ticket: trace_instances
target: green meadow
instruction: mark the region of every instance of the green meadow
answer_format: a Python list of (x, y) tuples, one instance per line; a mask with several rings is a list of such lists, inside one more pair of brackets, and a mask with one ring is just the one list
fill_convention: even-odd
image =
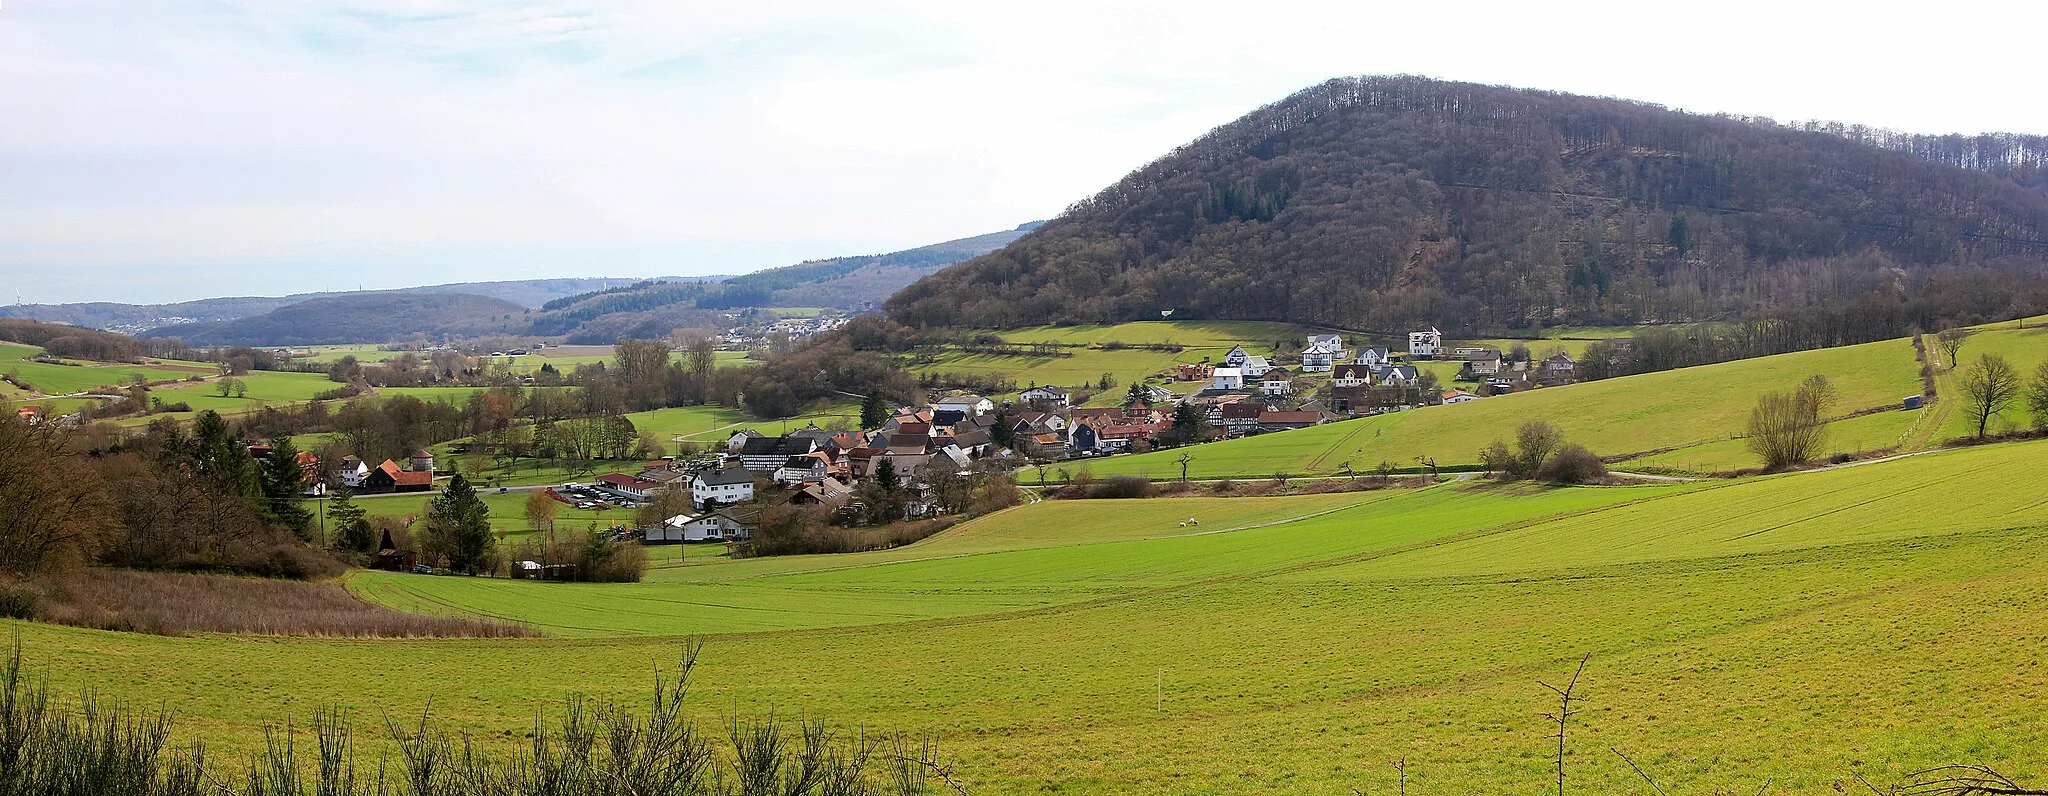
[(1143, 380), (1182, 362), (1219, 361), (1235, 346), (1242, 345), (1255, 354), (1270, 355), (1278, 342), (1302, 343), (1309, 329), (1284, 323), (1224, 321), (1143, 321), (1109, 325), (1049, 326), (994, 331), (1010, 344), (1057, 343), (1069, 346), (1098, 346), (1114, 342), (1134, 345), (1174, 343), (1184, 347), (1179, 353), (1131, 348), (1114, 349), (1069, 347), (1060, 349), (1071, 357), (971, 355), (956, 351), (941, 353), (931, 362), (914, 364), (912, 370), (918, 373), (942, 372), (998, 375), (1014, 380), (1021, 390), (1035, 384), (1074, 387), (1096, 384), (1103, 375), (1111, 375), (1120, 387)]
[(28, 361), (41, 352), (41, 348), (13, 343), (0, 343), (0, 373), (10, 373), (33, 385), (36, 390), (46, 395), (61, 395), (88, 391), (105, 386), (123, 387), (139, 374), (154, 382), (182, 379), (197, 375), (205, 376), (218, 373), (218, 369), (199, 363), (168, 362), (137, 365), (114, 363), (97, 363), (73, 360), (68, 364)]
[(1575, 793), (1652, 793), (1612, 749), (1625, 753), (1672, 793), (1832, 793), (1950, 761), (1988, 764), (2029, 783), (2046, 778), (2048, 668), (2036, 665), (2048, 618), (2048, 498), (2026, 485), (2048, 482), (2048, 441), (1937, 452), (1825, 471), (1717, 482), (1636, 487), (1534, 488), (1455, 482), (1414, 490), (1271, 498), (1042, 502), (977, 519), (905, 549), (842, 556), (731, 560), (710, 547), (666, 548), (647, 584), (551, 584), (361, 572), (347, 583), (359, 596), (399, 607), (530, 620), (553, 637), (517, 640), (350, 640), (206, 635), (179, 639), (8, 622), (55, 683), (167, 707), (180, 717), (173, 734), (229, 751), (257, 748), (263, 722), (341, 705), (363, 729), (425, 707), (482, 743), (521, 744), (535, 713), (572, 692), (634, 700), (693, 636), (707, 643), (690, 702), (707, 721), (731, 711), (817, 716), (841, 726), (930, 734), (973, 794), (1396, 793), (1395, 761), (1405, 761), (1411, 793), (1528, 793), (1555, 787), (1543, 712), (1556, 706), (1547, 689), (1587, 659), (1566, 762)]
[[(1254, 478), (1285, 474), (1326, 474), (1342, 472), (1345, 461), (1361, 471), (1385, 461), (1400, 467), (1416, 467), (1418, 457), (1432, 457), (1439, 465), (1476, 464), (1481, 450), (1493, 440), (1512, 437), (1516, 425), (1529, 420), (1548, 420), (1570, 439), (1604, 456), (1663, 451), (1736, 439), (1758, 395), (1790, 389), (1815, 372), (1827, 376), (1838, 391), (1837, 412), (1897, 405), (1902, 397), (1919, 393), (1918, 365), (1909, 340), (1902, 339), (1753, 359), (1536, 390), (1453, 405), (1426, 408), (1193, 447), (1190, 478)], [(1179, 477), (1178, 450), (1103, 459), (1085, 465), (1096, 475), (1137, 474), (1156, 478)], [(1847, 428), (1851, 433), (1837, 435), (1837, 443), (1877, 445), (1884, 435), (1863, 427), (1887, 422), (1873, 420)]]

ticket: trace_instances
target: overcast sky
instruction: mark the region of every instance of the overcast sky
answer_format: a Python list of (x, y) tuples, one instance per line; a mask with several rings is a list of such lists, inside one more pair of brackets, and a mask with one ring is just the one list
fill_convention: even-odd
[(1879, 4), (1719, 3), (1192, 3), (988, 3), (364, 0), (0, 0), (0, 273), (25, 302), (158, 301), (497, 279), (735, 273), (817, 257), (896, 250), (1042, 219), (1206, 130), (1328, 76), (1403, 73), (1642, 99), (1689, 110), (1859, 122), (1919, 132), (2048, 131), (2040, 58), (2047, 3), (1947, 4), (1903, 14)]

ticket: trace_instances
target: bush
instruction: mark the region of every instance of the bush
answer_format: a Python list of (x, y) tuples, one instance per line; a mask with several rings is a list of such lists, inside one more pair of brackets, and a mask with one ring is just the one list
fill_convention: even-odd
[(44, 613), (44, 598), (41, 591), (28, 583), (9, 578), (0, 580), (0, 617), (15, 619), (34, 620), (42, 617)]
[(1086, 497), (1096, 499), (1133, 499), (1147, 497), (1151, 491), (1151, 484), (1147, 478), (1131, 475), (1119, 475), (1095, 484), (1087, 492)]
[(1537, 471), (1536, 476), (1539, 480), (1561, 484), (1586, 484), (1596, 482), (1606, 477), (1607, 471), (1600, 459), (1589, 450), (1578, 444), (1564, 444)]

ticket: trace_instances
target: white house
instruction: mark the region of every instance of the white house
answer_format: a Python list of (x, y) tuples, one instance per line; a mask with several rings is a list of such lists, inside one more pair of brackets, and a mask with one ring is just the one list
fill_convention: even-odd
[(645, 538), (647, 542), (685, 542), (743, 540), (751, 537), (754, 526), (724, 511), (718, 511), (697, 515), (677, 515), (662, 522), (658, 527), (647, 529)]
[(1336, 360), (1344, 360), (1349, 356), (1345, 346), (1345, 342), (1340, 334), (1317, 334), (1308, 336), (1308, 347), (1313, 348), (1320, 347), (1330, 352)]
[(1336, 362), (1346, 357), (1341, 337), (1337, 335), (1329, 335), (1312, 335), (1308, 337), (1309, 342), (1301, 354), (1301, 369), (1305, 372), (1331, 372)]
[(1350, 363), (1334, 366), (1330, 380), (1330, 384), (1334, 387), (1344, 388), (1364, 386), (1371, 378), (1373, 366), (1361, 363)]
[(1450, 390), (1442, 392), (1442, 403), (1447, 405), (1475, 401), (1478, 397), (1460, 390)]
[(1243, 378), (1252, 379), (1261, 377), (1273, 367), (1266, 357), (1254, 355), (1245, 358), (1244, 364), (1239, 367)]
[(739, 468), (706, 470), (698, 473), (691, 482), (692, 504), (701, 511), (713, 500), (720, 505), (731, 505), (754, 500), (754, 481), (752, 472)]
[(1019, 401), (1026, 404), (1041, 403), (1053, 406), (1065, 407), (1070, 403), (1070, 392), (1058, 387), (1048, 386), (1036, 386), (1019, 393)]
[(1381, 387), (1412, 387), (1417, 385), (1419, 381), (1419, 372), (1413, 365), (1383, 366), (1375, 372)]
[(995, 405), (990, 399), (970, 393), (960, 392), (951, 392), (942, 397), (932, 405), (935, 411), (958, 411), (969, 417), (976, 417), (992, 413), (995, 409)]
[(1222, 391), (1242, 389), (1244, 385), (1242, 372), (1240, 368), (1234, 367), (1219, 367), (1215, 369), (1209, 389)]
[(353, 490), (358, 490), (362, 488), (370, 470), (366, 463), (357, 457), (351, 455), (342, 457), (333, 473), (334, 479), (340, 482), (343, 486)]
[(1251, 356), (1240, 344), (1229, 351), (1222, 360), (1222, 366), (1237, 367), (1241, 368), (1247, 359)]
[(774, 474), (774, 480), (786, 486), (795, 486), (822, 481), (828, 475), (828, 466), (824, 452), (815, 452), (801, 456), (790, 457)]
[(1409, 355), (1411, 359), (1424, 360), (1434, 359), (1439, 351), (1443, 349), (1442, 333), (1437, 329), (1433, 327), (1425, 331), (1414, 331), (1409, 333)]
[(1358, 350), (1355, 362), (1368, 367), (1373, 367), (1385, 364), (1389, 361), (1389, 350), (1382, 346), (1370, 346)]
[(739, 455), (750, 439), (761, 438), (762, 434), (751, 429), (744, 429), (736, 432), (728, 438), (727, 445), (728, 454)]
[(1261, 376), (1262, 391), (1266, 396), (1285, 396), (1291, 394), (1291, 374), (1283, 368), (1276, 367), (1269, 370)]

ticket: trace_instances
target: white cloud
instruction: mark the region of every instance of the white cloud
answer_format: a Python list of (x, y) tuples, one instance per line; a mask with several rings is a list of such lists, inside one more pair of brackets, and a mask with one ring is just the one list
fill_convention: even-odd
[[(2036, 29), (2048, 14), (2035, 5), (1978, 4), (1910, 18), (1759, 1), (1657, 10), (1616, 2), (1558, 8), (1531, 4), (1042, 2), (1023, 6), (921, 2), (722, 4), (649, 0), (604, 3), (369, 0), (336, 3), (232, 0), (202, 6), (117, 0), (9, 0), (0, 22), (0, 271), (31, 300), (150, 300), (333, 287), (338, 271), (378, 285), (543, 275), (735, 272), (815, 256), (899, 248), (1043, 218), (1214, 125), (1332, 75), (1399, 72), (1645, 99), (1688, 109), (1856, 121), (1923, 131), (2048, 130), (2048, 109), (2019, 95), (2035, 67), (2027, 47), (1986, 45), (1998, 32)], [(151, 266), (177, 279), (144, 285)]]

